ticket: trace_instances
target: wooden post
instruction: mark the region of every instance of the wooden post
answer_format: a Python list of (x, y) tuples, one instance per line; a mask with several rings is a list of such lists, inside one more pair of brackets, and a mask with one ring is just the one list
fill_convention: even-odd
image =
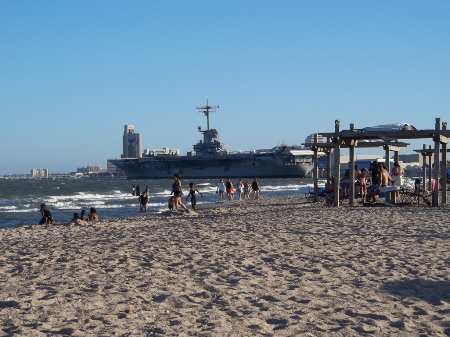
[(354, 204), (355, 196), (355, 168), (355, 147), (354, 142), (355, 141), (351, 140), (350, 149), (349, 147), (350, 153), (349, 174), (349, 204), (352, 205)]
[(394, 162), (399, 162), (399, 151), (394, 151)]
[[(394, 164), (395, 162), (399, 163), (399, 151), (394, 151)], [(391, 202), (395, 204), (397, 201), (397, 191), (396, 193), (392, 193), (392, 198)], [(400, 183), (401, 178), (398, 179), (400, 179), (399, 181)]]
[[(424, 189), (431, 190), (432, 182), (431, 183), (432, 177), (432, 162), (433, 154), (430, 153), (428, 159), (428, 168), (429, 166), (428, 175), (428, 179), (425, 180), (424, 185)], [(432, 148), (430, 144), (429, 149), (429, 150), (433, 149)], [(425, 182), (428, 182), (428, 185), (425, 184)]]
[(423, 158), (422, 157), (423, 169), (422, 176), (423, 180), (422, 185), (423, 185), (423, 189), (427, 188), (426, 187), (425, 182), (426, 184), (426, 161), (427, 157), (426, 152), (426, 144), (423, 144), (423, 150), (422, 154)]
[[(447, 199), (446, 194), (447, 196), (447, 176), (446, 172), (447, 166), (447, 142), (443, 142), (442, 145), (442, 153), (441, 151), (442, 159), (442, 169), (441, 180), (442, 184), (441, 185), (442, 189), (441, 198), (441, 202), (442, 204), (446, 204)], [(447, 130), (447, 122), (443, 122), (442, 125), (442, 130), (445, 131)]]
[(327, 149), (327, 171), (326, 178), (327, 176), (327, 181), (328, 183), (331, 179), (332, 174), (331, 173), (331, 157), (332, 151), (331, 149)]
[[(390, 177), (390, 150), (389, 145), (384, 145), (385, 153), (385, 162), (386, 168)], [(390, 193), (385, 193), (385, 200), (392, 203), (393, 201), (391, 200), (392, 194)]]
[(314, 142), (315, 146), (314, 147), (314, 159), (313, 157), (314, 163), (313, 175), (314, 183), (314, 201), (317, 202), (318, 200), (318, 144), (318, 133), (314, 134)]
[(340, 144), (341, 140), (339, 135), (340, 129), (340, 124), (339, 120), (335, 120), (335, 128), (334, 139), (333, 139), (335, 144), (334, 151), (335, 158), (334, 173), (334, 204), (335, 206), (339, 206), (339, 198), (340, 192), (339, 194), (340, 180)]
[[(440, 142), (441, 144), (440, 138), (441, 134), (440, 129), (441, 131), (441, 125), (440, 118), (436, 118), (435, 121), (435, 128), (436, 132), (434, 142), (435, 142), (434, 155), (434, 171), (435, 187), (432, 192), (432, 206), (439, 206), (439, 194), (438, 190), (440, 173)], [(431, 184), (431, 180), (430, 178), (430, 182)]]

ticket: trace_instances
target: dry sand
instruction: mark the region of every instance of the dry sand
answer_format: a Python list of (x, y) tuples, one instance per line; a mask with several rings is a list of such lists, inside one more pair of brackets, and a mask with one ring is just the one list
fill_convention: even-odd
[(152, 214), (134, 218), (124, 218), (80, 225), (38, 226), (1, 229), (0, 284), (0, 336), (318, 336), (450, 336), (450, 254), (449, 207), (443, 207), (352, 207), (328, 208), (304, 203), (300, 196), (290, 196), (238, 202), (222, 208), (200, 210), (196, 213)]

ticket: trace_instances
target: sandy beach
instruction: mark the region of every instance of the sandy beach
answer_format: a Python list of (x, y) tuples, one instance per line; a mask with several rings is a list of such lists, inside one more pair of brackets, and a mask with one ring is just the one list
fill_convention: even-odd
[(304, 203), (302, 196), (287, 196), (231, 203), (225, 207), (200, 209), (195, 213), (166, 213), (101, 221), (84, 225), (46, 225), (0, 229), (1, 254), (0, 259), (0, 336), (339, 336), (450, 336), (450, 236), (448, 207), (325, 207)]

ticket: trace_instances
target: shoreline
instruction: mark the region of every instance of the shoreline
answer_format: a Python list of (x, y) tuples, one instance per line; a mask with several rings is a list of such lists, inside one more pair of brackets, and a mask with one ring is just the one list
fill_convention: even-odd
[(447, 207), (375, 207), (326, 207), (305, 203), (302, 195), (270, 197), (244, 202), (216, 204), (196, 212), (169, 215), (164, 213), (102, 220), (81, 226), (57, 225), (1, 228), (0, 241), (5, 252), (0, 258), (0, 319), (3, 333), (20, 336), (73, 335), (176, 335), (237, 336), (260, 335), (286, 336), (305, 335), (324, 336), (335, 335), (358, 336), (362, 334), (389, 335), (445, 335), (450, 333), (450, 255)]

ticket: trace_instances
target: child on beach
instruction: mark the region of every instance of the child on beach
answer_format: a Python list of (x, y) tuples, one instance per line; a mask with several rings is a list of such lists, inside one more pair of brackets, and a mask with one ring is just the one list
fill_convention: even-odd
[(73, 220), (72, 218), (71, 222), (75, 222), (79, 220), (80, 220), (79, 214), (76, 212), (75, 214), (74, 212)]
[(46, 207), (45, 203), (42, 203), (40, 207), (40, 209), (42, 217), (39, 223), (40, 224), (52, 224), (53, 222), (53, 218), (51, 213)]
[(173, 211), (174, 210), (174, 206), (175, 198), (174, 196), (171, 196), (168, 201), (168, 207), (170, 211)]
[(250, 199), (250, 192), (251, 186), (249, 181), (247, 180), (246, 184), (245, 182), (244, 185), (244, 199)]
[(191, 198), (192, 211), (196, 211), (196, 196), (195, 194), (196, 192), (200, 194), (201, 198), (202, 196), (202, 194), (195, 188), (193, 183), (191, 183), (189, 184), (190, 188), (189, 193), (187, 197), (186, 198), (186, 202), (190, 196)]
[(360, 172), (357, 177), (356, 177), (359, 183), (360, 187), (360, 196), (363, 201), (366, 197), (366, 175), (370, 173), (369, 172), (366, 168), (363, 168)]
[(90, 212), (89, 221), (98, 220), (98, 216), (95, 208), (91, 207), (93, 208), (90, 208)]
[(89, 218), (86, 214), (86, 210), (83, 209), (82, 211), (81, 209), (80, 220), (87, 221), (89, 220)]

